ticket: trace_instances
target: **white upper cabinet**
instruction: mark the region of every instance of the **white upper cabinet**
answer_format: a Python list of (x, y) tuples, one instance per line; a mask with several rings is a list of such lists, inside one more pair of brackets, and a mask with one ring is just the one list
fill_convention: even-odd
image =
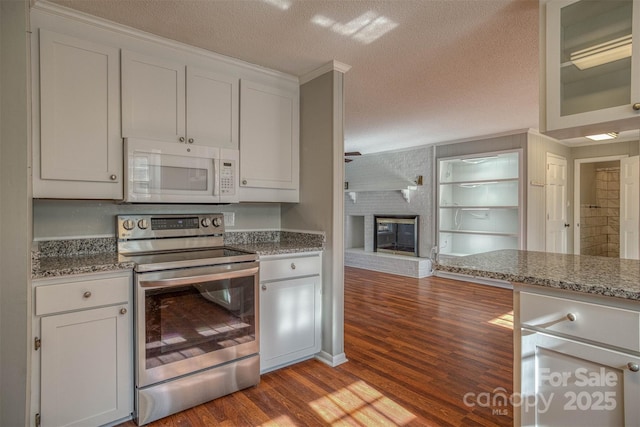
[(583, 127), (585, 131), (566, 135), (568, 137), (638, 128), (640, 124), (640, 42), (636, 28), (640, 20), (640, 5), (631, 0), (587, 0), (550, 0), (546, 6), (546, 131)]
[(122, 129), (123, 137), (147, 138), (178, 142), (181, 137), (184, 142), (186, 113), (185, 100), (185, 65), (181, 63), (143, 55), (123, 50), (122, 55)]
[(202, 69), (187, 66), (186, 102), (187, 106), (187, 137), (199, 145), (209, 145), (217, 147), (234, 149), (238, 149), (239, 113), (239, 89), (238, 78), (223, 75)]
[(299, 100), (297, 91), (284, 90), (279, 88), (242, 80), (241, 84), (240, 141), (240, 185), (242, 198), (242, 188), (252, 187), (274, 189), (297, 190), (299, 183)]
[(34, 105), (40, 105), (40, 127), (34, 131), (34, 180), (33, 185), (34, 197), (105, 199), (122, 199), (122, 145), (120, 131), (120, 98), (119, 49), (40, 29), (39, 34), (39, 56), (34, 61), (39, 60), (39, 94), (34, 90)]
[(122, 52), (122, 97), (123, 137), (133, 137), (191, 143), (215, 147), (237, 149), (238, 145), (238, 78), (223, 75), (177, 62), (126, 51)]

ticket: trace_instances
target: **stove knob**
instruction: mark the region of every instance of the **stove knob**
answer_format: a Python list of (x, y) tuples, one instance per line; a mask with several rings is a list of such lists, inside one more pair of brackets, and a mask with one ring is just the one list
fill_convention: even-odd
[(220, 227), (222, 224), (222, 222), (220, 218), (214, 218), (213, 221), (213, 225), (216, 227)]
[(124, 220), (122, 224), (124, 229), (128, 230), (132, 230), (134, 229), (136, 225), (135, 221), (128, 219), (130, 220)]
[(205, 227), (209, 227), (211, 225), (211, 221), (210, 218), (203, 218), (201, 221), (202, 226)]
[(138, 221), (138, 227), (143, 230), (148, 228), (148, 221), (146, 219), (142, 219)]

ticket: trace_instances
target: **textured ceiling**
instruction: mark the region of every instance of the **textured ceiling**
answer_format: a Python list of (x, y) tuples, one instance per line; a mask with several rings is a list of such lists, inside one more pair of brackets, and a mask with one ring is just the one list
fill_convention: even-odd
[(301, 76), (333, 60), (352, 66), (345, 78), (345, 150), (367, 153), (449, 141), (538, 127), (538, 0), (393, 0), (379, 1), (333, 0), (55, 0), (56, 3), (149, 32), (266, 67)]

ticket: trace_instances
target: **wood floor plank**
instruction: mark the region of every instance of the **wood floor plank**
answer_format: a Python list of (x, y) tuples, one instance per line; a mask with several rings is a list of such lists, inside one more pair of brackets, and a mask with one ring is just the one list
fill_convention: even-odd
[[(512, 393), (513, 349), (512, 331), (509, 327), (509, 314), (512, 310), (512, 294), (510, 290), (435, 277), (416, 279), (346, 267), (345, 272), (345, 352), (349, 361), (333, 369), (316, 360), (310, 360), (263, 375), (259, 385), (215, 400), (150, 424), (151, 427), (248, 426), (511, 426), (513, 407), (482, 407), (474, 397), (481, 393), (490, 394), (501, 390), (508, 395)], [(134, 427), (131, 420), (119, 427)]]

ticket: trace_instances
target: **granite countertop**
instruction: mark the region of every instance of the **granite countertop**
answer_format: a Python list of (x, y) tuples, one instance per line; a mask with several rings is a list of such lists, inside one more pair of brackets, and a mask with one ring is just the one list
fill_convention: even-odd
[(472, 276), (554, 288), (634, 300), (640, 300), (640, 261), (604, 257), (571, 255), (540, 252), (512, 250), (501, 250), (462, 257), (441, 259), (434, 267), (439, 271), (463, 274)]
[[(134, 266), (133, 262), (120, 262), (117, 253), (117, 243), (115, 238), (88, 238), (37, 242), (32, 251), (32, 279), (39, 279), (89, 273), (131, 270)], [(316, 251), (324, 250), (325, 234), (303, 233), (280, 231), (256, 231), (254, 232), (229, 232), (225, 234), (225, 246), (255, 253), (261, 256)]]
[(131, 270), (134, 266), (134, 262), (119, 262), (117, 253), (112, 252), (110, 253), (97, 253), (66, 256), (40, 257), (38, 264), (32, 263), (32, 279), (48, 278), (89, 273), (106, 272), (110, 272), (122, 270)]

